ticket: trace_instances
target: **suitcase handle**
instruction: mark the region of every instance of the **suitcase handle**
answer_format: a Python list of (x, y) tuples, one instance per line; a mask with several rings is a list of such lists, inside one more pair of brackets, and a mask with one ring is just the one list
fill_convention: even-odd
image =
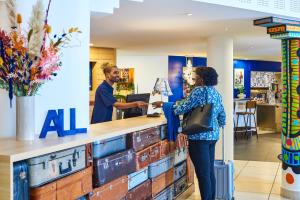
[(69, 160), (68, 163), (68, 168), (64, 169), (63, 170), (62, 163), (61, 161), (59, 164), (59, 171), (60, 175), (61, 175), (71, 172), (72, 170), (71, 160)]

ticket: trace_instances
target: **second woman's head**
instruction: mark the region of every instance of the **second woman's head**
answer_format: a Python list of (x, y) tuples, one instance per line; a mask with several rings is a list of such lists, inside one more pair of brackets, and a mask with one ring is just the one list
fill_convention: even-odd
[(211, 67), (197, 67), (196, 70), (196, 76), (195, 85), (198, 86), (214, 86), (218, 84), (218, 75), (215, 69)]

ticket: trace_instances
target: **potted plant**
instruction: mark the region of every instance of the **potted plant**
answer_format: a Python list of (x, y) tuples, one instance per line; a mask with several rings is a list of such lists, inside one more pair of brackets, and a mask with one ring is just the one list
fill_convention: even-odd
[(240, 87), (238, 88), (239, 90), (239, 94), (237, 95), (239, 99), (241, 99), (245, 98), (244, 89), (244, 87)]

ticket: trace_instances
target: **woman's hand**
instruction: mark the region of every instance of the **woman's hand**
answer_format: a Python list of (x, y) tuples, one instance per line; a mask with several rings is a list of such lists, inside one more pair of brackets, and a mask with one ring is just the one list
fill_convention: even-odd
[(154, 109), (159, 108), (161, 108), (163, 106), (163, 102), (161, 101), (155, 101), (157, 102), (153, 102), (152, 105), (154, 108)]

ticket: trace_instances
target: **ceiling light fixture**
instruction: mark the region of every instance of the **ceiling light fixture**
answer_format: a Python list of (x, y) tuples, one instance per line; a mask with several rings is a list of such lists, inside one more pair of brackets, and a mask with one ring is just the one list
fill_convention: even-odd
[(186, 16), (192, 16), (194, 14), (190, 13), (186, 13)]

